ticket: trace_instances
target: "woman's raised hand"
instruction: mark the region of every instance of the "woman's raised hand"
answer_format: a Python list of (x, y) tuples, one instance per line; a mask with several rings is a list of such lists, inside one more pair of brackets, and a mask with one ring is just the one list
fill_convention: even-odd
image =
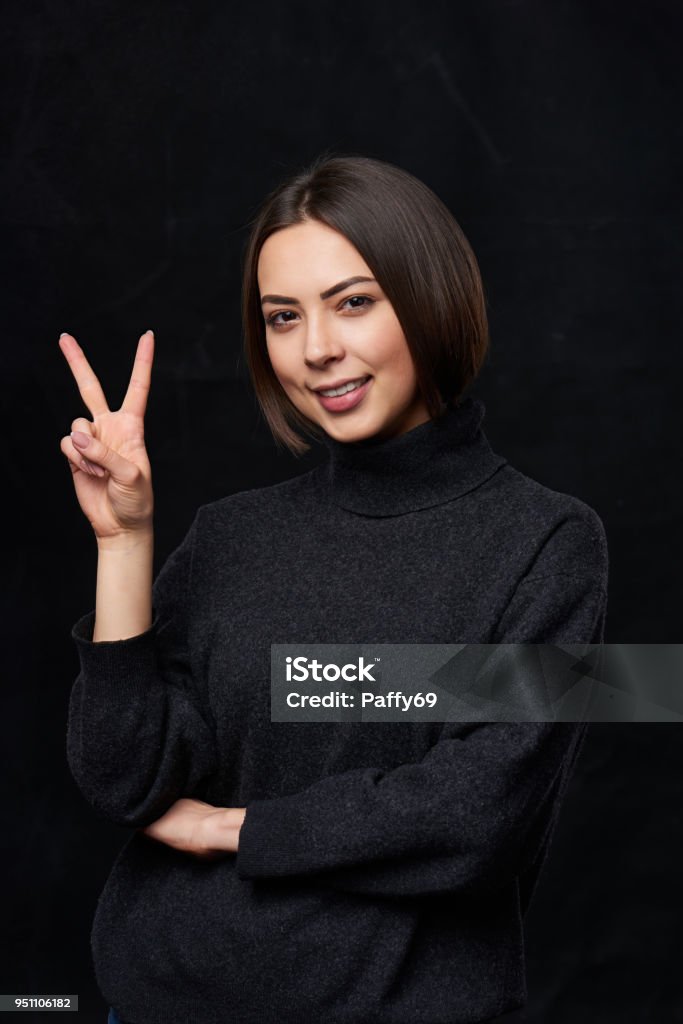
[(150, 464), (144, 441), (144, 417), (150, 387), (155, 338), (150, 330), (140, 337), (130, 380), (121, 409), (111, 412), (99, 381), (76, 340), (70, 334), (63, 334), (58, 342), (76, 380), (80, 394), (93, 418), (78, 417), (72, 421), (72, 434), (63, 437), (60, 442), (61, 451), (68, 459), (79, 504), (92, 526), (98, 540), (108, 541), (152, 530), (153, 512), (153, 495)]

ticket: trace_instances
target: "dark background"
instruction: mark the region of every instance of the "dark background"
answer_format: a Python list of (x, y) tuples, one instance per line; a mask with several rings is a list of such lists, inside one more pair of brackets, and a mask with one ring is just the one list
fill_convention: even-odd
[[(607, 643), (672, 642), (680, 638), (681, 498), (681, 371), (678, 190), (680, 5), (672, 2), (482, 2), (229, 4), (206, 0), (133, 3), (81, 2), (4, 4), (2, 24), (2, 169), (4, 439), (0, 451), (5, 498), (3, 748), (6, 753), (2, 868), (3, 940), (1, 993), (80, 993), (80, 1020), (105, 1023), (107, 1008), (93, 980), (88, 937), (97, 897), (128, 831), (97, 820), (73, 783), (65, 759), (66, 712), (78, 663), (70, 626), (94, 604), (96, 552), (91, 529), (80, 511), (60, 442), (76, 416), (88, 415), (57, 341), (61, 330), (75, 335), (99, 376), (112, 409), (123, 399), (139, 334), (155, 329), (156, 355), (146, 425), (156, 498), (156, 569), (184, 534), (199, 503), (302, 473), (322, 457), (320, 448), (300, 460), (279, 452), (258, 414), (240, 350), (240, 259), (248, 220), (267, 190), (327, 147), (397, 162), (427, 183), (450, 207), (477, 253), (489, 300), (492, 354), (473, 392), (485, 401), (488, 439), (514, 466), (554, 489), (577, 495), (598, 511), (607, 529), (611, 566)], [(542, 1024), (681, 1023), (681, 732), (674, 724), (592, 724), (527, 923), (529, 1005), (513, 1019)]]

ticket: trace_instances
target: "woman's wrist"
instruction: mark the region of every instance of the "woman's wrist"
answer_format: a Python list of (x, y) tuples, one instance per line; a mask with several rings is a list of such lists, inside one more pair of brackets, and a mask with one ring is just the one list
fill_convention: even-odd
[(141, 634), (149, 630), (152, 623), (153, 535), (150, 530), (115, 539), (103, 544), (98, 543), (98, 554), (96, 600), (96, 615), (93, 637), (94, 642), (127, 639)]
[(153, 525), (151, 523), (148, 527), (122, 532), (114, 536), (108, 537), (96, 538), (98, 554), (106, 553), (127, 554), (153, 547), (154, 535)]

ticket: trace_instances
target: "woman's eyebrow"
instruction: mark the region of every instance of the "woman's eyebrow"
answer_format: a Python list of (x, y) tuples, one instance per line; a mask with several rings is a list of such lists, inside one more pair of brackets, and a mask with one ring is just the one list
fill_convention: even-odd
[[(371, 282), (376, 283), (375, 278), (364, 276), (353, 276), (342, 281), (319, 294), (322, 301), (329, 298), (353, 284), (360, 282)], [(278, 304), (299, 304), (299, 300), (292, 297), (271, 294), (261, 297), (261, 305), (267, 302)]]

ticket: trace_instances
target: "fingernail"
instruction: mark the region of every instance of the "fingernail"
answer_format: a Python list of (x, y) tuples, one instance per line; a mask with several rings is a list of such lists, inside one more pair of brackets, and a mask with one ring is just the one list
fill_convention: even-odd
[(59, 337), (62, 338), (60, 337), (68, 336), (67, 332), (62, 332)]
[(83, 432), (79, 431), (72, 431), (70, 435), (73, 443), (77, 446), (84, 448), (88, 446), (91, 440), (90, 436)]

